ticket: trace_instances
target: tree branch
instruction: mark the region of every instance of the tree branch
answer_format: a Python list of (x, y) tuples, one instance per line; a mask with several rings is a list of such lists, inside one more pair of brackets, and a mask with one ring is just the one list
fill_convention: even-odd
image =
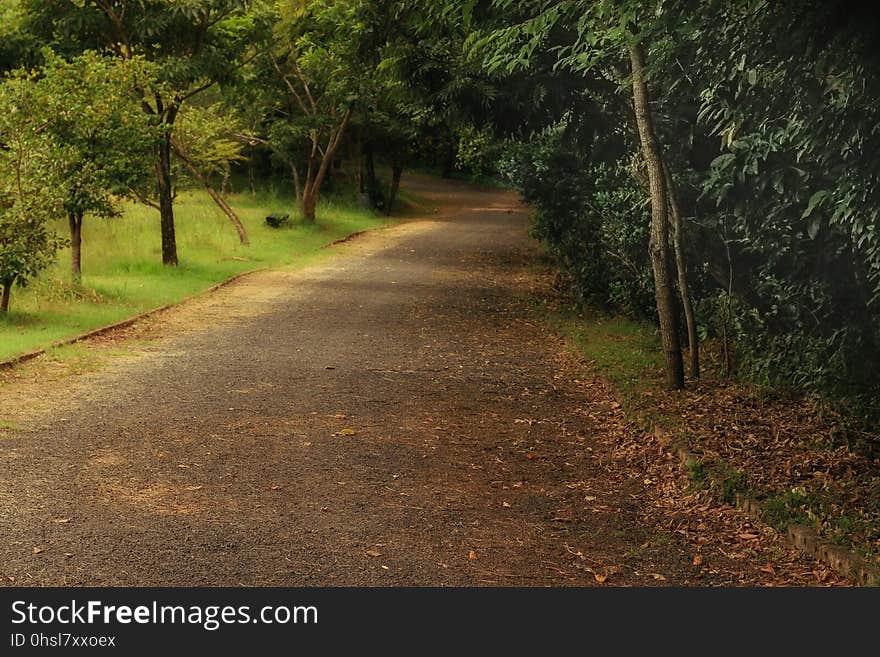
[(270, 52), (269, 55), (274, 67), (281, 79), (286, 85), (291, 93), (295, 98), (300, 107), (304, 113), (304, 114), (309, 115), (309, 111), (306, 106), (301, 96), (290, 81), (288, 77), (284, 74), (279, 65), (276, 58)]

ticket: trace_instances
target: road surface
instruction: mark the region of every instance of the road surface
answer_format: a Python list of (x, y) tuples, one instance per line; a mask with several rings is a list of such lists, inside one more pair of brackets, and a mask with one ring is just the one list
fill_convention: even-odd
[[(4, 373), (0, 401), (5, 427), (0, 434), (0, 581), (6, 585), (316, 585), (598, 585), (741, 584), (769, 580), (768, 561), (794, 582), (809, 581), (815, 564), (792, 556), (781, 542), (732, 552), (730, 536), (748, 522), (731, 510), (694, 503), (671, 458), (650, 441), (627, 426), (613, 397), (542, 321), (536, 290), (542, 286), (540, 255), (528, 235), (526, 213), (512, 193), (414, 177), (405, 183), (438, 208), (424, 216), (335, 245), (318, 264), (296, 270), (263, 272), (162, 315), (138, 332), (91, 344), (99, 364), (55, 376), (50, 356), (25, 373)], [(638, 469), (655, 458), (652, 472)]]

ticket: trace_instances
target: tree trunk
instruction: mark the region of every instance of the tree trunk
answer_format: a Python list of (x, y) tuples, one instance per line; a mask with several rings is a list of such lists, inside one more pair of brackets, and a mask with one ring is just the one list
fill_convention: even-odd
[(236, 229), (241, 245), (249, 246), (250, 242), (245, 228), (240, 219), (232, 208), (226, 201), (221, 194), (216, 191), (207, 181), (204, 185), (209, 195), (229, 219)]
[(83, 216), (74, 212), (68, 211), (68, 217), (70, 230), (71, 244), (71, 270), (74, 283), (79, 284), (82, 278), (81, 267), (81, 258), (82, 226)]
[(178, 264), (173, 207), (173, 190), (171, 168), (171, 143), (170, 134), (166, 134), (161, 140), (157, 147), (156, 171), (157, 175), (157, 194), (159, 203), (162, 243), (162, 252), (163, 264), (174, 267)]
[(297, 201), (301, 201), (303, 194), (298, 170), (295, 163), (291, 161), (289, 165), (291, 170), (292, 178), (294, 184), (295, 196)]
[(331, 131), (328, 144), (321, 158), (317, 171), (313, 176), (314, 166), (318, 159), (313, 156), (310, 160), (306, 180), (303, 186), (303, 198), (302, 205), (304, 218), (311, 223), (316, 222), (316, 208), (322, 186), (345, 131), (352, 112), (347, 110), (335, 132)]
[(0, 296), (0, 313), (8, 313), (11, 290), (14, 281), (2, 281), (2, 296)]
[(392, 165), (392, 179), (388, 196), (387, 203), (385, 210), (385, 214), (389, 216), (391, 215), (398, 192), (403, 171), (403, 165), (395, 161)]
[(234, 226), (238, 234), (241, 245), (251, 245), (245, 228), (240, 219), (232, 208), (223, 197), (213, 186), (207, 176), (201, 171), (187, 158), (182, 153), (179, 148), (175, 148), (175, 153), (184, 165), (192, 174), (204, 187), (211, 198), (229, 219)]
[(641, 45), (637, 44), (630, 47), (630, 55), (632, 68), (634, 108), (637, 127), (649, 177), (652, 221), (651, 225), (650, 254), (655, 282), (655, 295), (666, 364), (666, 381), (668, 389), (680, 389), (684, 387), (684, 369), (679, 335), (669, 248), (669, 227), (668, 204), (663, 162), (650, 111), (648, 90), (644, 74), (644, 53)]
[(363, 147), (364, 177), (366, 192), (373, 207), (378, 208), (382, 203), (381, 193), (376, 176), (374, 148), (371, 140), (368, 138), (365, 142)]
[(355, 139), (350, 142), (349, 151), (349, 159), (354, 165), (355, 186), (359, 194), (364, 194), (363, 165), (363, 161), (361, 156), (362, 152), (362, 130), (357, 130)]
[(249, 187), (252, 197), (256, 197), (256, 189), (254, 169), (253, 154), (253, 149), (251, 149), (250, 157), (248, 159), (248, 163), (247, 170)]
[(664, 176), (668, 198), (671, 221), (679, 290), (687, 326), (691, 376), (696, 379), (700, 377), (700, 349), (692, 298), (690, 293), (686, 262), (683, 247), (683, 223), (676, 189), (668, 165), (664, 164)]
[(304, 219), (310, 223), (316, 223), (317, 192), (314, 187), (308, 185), (304, 191), (301, 201), (301, 205)]

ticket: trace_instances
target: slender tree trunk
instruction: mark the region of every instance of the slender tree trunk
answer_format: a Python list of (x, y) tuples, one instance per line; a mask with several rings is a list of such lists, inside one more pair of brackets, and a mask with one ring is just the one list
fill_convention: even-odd
[(331, 131), (329, 141), (318, 165), (317, 171), (313, 174), (317, 160), (314, 156), (310, 159), (307, 176), (303, 188), (303, 195), (302, 206), (304, 218), (313, 224), (316, 220), (316, 208), (321, 189), (336, 152), (343, 137), (352, 112), (348, 109), (335, 131)]
[(392, 179), (388, 196), (387, 204), (385, 210), (385, 214), (390, 216), (392, 212), (399, 189), (403, 171), (403, 164), (398, 162), (392, 162)]
[(358, 129), (356, 133), (355, 139), (350, 142), (349, 151), (349, 157), (354, 166), (355, 185), (359, 194), (364, 194), (363, 160), (361, 156), (362, 152), (362, 130)]
[(316, 223), (317, 191), (314, 185), (314, 174), (316, 163), (314, 153), (309, 159), (305, 180), (302, 185), (302, 195), (300, 202), (304, 220), (309, 223)]
[(12, 286), (15, 281), (11, 280), (9, 281), (2, 281), (2, 295), (0, 295), (0, 313), (7, 313), (8, 311)]
[(294, 185), (295, 195), (297, 201), (301, 201), (303, 196), (303, 192), (298, 170), (295, 162), (291, 161), (289, 165)]
[(655, 282), (655, 294), (666, 365), (666, 380), (668, 389), (681, 389), (684, 385), (684, 371), (677, 318), (669, 244), (669, 227), (668, 202), (662, 157), (654, 129), (644, 71), (644, 51), (638, 43), (630, 48), (632, 70), (634, 107), (636, 122), (648, 172), (652, 215), (650, 253)]
[(726, 228), (726, 225), (724, 228), (724, 242), (728, 265), (728, 272), (727, 291), (723, 324), (722, 326), (723, 342), (723, 349), (725, 365), (725, 373), (728, 377), (731, 375), (733, 367), (733, 360), (731, 350), (729, 331), (732, 308), (731, 309), (732, 302), (734, 278), (733, 260)]
[(166, 134), (161, 140), (157, 147), (156, 173), (157, 177), (157, 193), (159, 205), (161, 227), (163, 264), (175, 267), (178, 263), (173, 206), (173, 189), (171, 169), (171, 143), (170, 134)]
[(203, 183), (208, 194), (229, 219), (236, 229), (241, 245), (249, 246), (250, 242), (245, 228), (240, 219), (232, 208), (226, 201), (221, 194), (216, 191), (209, 183)]
[(70, 230), (71, 244), (71, 272), (74, 283), (80, 283), (82, 278), (81, 261), (82, 227), (83, 216), (74, 212), (68, 211), (68, 217)]
[(207, 176), (200, 170), (181, 152), (180, 148), (175, 148), (175, 153), (187, 169), (203, 186), (213, 201), (229, 219), (234, 226), (237, 232), (242, 245), (250, 245), (250, 243), (245, 227), (236, 213), (223, 197), (213, 186)]
[(683, 223), (678, 198), (677, 191), (668, 166), (664, 162), (664, 176), (668, 198), (672, 230), (679, 290), (686, 321), (687, 328), (691, 376), (696, 379), (700, 377), (700, 348), (692, 299), (689, 286), (686, 261), (683, 246)]
[(252, 197), (256, 197), (256, 189), (254, 169), (253, 156), (253, 149), (251, 149), (250, 157), (248, 159), (248, 164), (247, 168), (249, 188), (251, 193)]
[(368, 137), (363, 146), (363, 152), (364, 174), (365, 190), (369, 198), (370, 202), (374, 207), (378, 207), (381, 203), (381, 196), (376, 175), (374, 150), (372, 142)]

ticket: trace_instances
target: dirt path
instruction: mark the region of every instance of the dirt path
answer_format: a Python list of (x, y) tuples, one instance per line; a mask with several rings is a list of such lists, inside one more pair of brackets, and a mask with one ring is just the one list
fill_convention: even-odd
[(90, 345), (102, 364), (80, 373), (54, 373), (51, 358), (3, 377), (0, 397), (0, 508), (0, 582), (15, 585), (527, 585), (808, 583), (834, 581), (815, 563), (796, 557), (785, 546), (731, 511), (689, 494), (664, 450), (626, 427), (614, 401), (541, 321), (534, 302), (536, 249), (527, 236), (526, 216), (509, 193), (410, 179), (407, 184), (442, 208), (429, 219), (409, 222), (338, 245), (323, 263), (297, 272), (263, 272), (140, 327), (124, 340)]

